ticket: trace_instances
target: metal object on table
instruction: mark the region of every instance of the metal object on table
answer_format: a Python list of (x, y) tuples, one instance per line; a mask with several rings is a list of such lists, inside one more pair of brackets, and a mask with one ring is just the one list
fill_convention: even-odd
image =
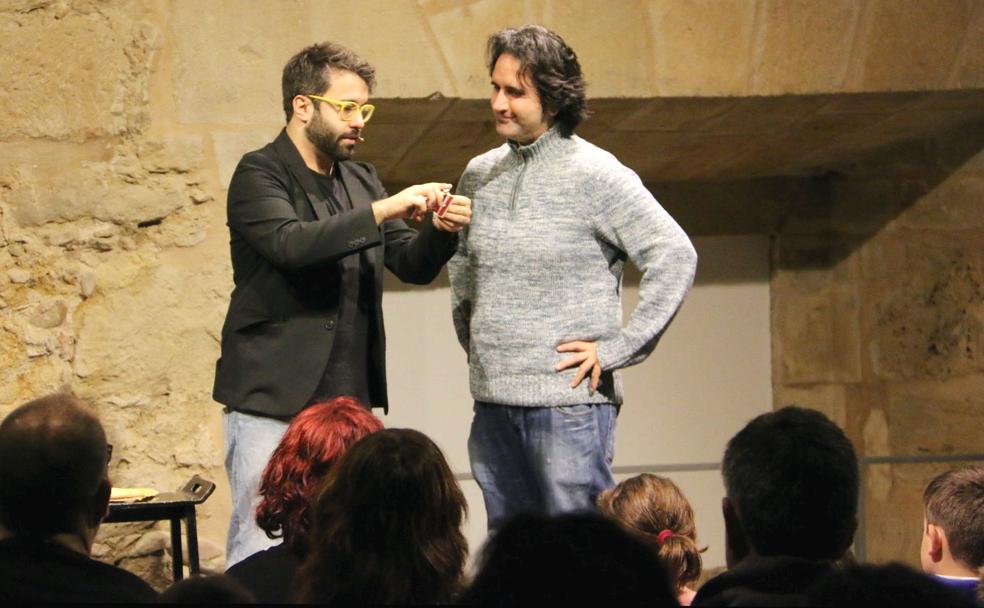
[(181, 519), (186, 521), (189, 570), (193, 576), (200, 573), (197, 533), (196, 505), (203, 503), (211, 495), (215, 488), (214, 483), (195, 474), (178, 492), (162, 493), (146, 501), (111, 503), (104, 523), (114, 523), (169, 520), (171, 525), (172, 565), (174, 581), (183, 579), (183, 553), (181, 539)]

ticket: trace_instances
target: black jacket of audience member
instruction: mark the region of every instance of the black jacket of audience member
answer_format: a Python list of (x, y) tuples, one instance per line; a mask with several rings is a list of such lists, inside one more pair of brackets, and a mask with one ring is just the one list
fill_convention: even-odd
[(12, 602), (41, 603), (69, 602), (74, 603), (146, 603), (154, 601), (158, 595), (148, 584), (135, 575), (117, 567), (98, 561), (72, 550), (53, 543), (15, 538), (0, 541), (0, 603)]
[(283, 603), (291, 597), (293, 592), (292, 581), (303, 560), (284, 543), (266, 550), (258, 552), (233, 565), (226, 573), (254, 594), (259, 603), (269, 604)]
[(834, 571), (830, 561), (817, 561), (785, 556), (769, 557), (753, 557), (749, 556), (734, 568), (711, 579), (699, 590), (691, 605), (698, 606), (781, 606), (802, 605), (805, 597), (805, 590), (814, 583)]

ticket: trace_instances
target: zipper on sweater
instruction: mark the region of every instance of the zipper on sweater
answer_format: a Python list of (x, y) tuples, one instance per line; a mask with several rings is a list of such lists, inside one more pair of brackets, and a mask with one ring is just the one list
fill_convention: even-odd
[(509, 210), (511, 218), (515, 214), (517, 197), (523, 176), (528, 166), (528, 160), (525, 154), (520, 154), (523, 164), (521, 169), (517, 177), (511, 194)]

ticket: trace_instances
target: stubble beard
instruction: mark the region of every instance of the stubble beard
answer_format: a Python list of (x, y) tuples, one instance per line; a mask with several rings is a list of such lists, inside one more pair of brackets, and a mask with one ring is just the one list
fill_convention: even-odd
[(354, 145), (343, 145), (339, 140), (340, 134), (334, 134), (321, 115), (320, 110), (315, 110), (314, 117), (307, 127), (306, 132), (307, 138), (319, 153), (335, 161), (345, 161), (350, 159), (354, 152)]

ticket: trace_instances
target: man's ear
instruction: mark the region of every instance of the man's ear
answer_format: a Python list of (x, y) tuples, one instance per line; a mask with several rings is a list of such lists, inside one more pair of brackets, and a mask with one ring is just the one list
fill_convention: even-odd
[(108, 477), (104, 477), (100, 482), (99, 487), (93, 499), (91, 507), (91, 519), (90, 524), (93, 528), (97, 528), (104, 518), (108, 515), (110, 498), (112, 489), (112, 485)]
[(940, 526), (933, 524), (927, 524), (925, 533), (927, 537), (926, 550), (927, 555), (933, 563), (938, 563), (943, 560), (944, 551), (944, 547), (946, 543), (945, 533)]
[(314, 110), (313, 100), (303, 95), (297, 95), (293, 98), (292, 103), (293, 113), (301, 122), (306, 124), (312, 117)]

